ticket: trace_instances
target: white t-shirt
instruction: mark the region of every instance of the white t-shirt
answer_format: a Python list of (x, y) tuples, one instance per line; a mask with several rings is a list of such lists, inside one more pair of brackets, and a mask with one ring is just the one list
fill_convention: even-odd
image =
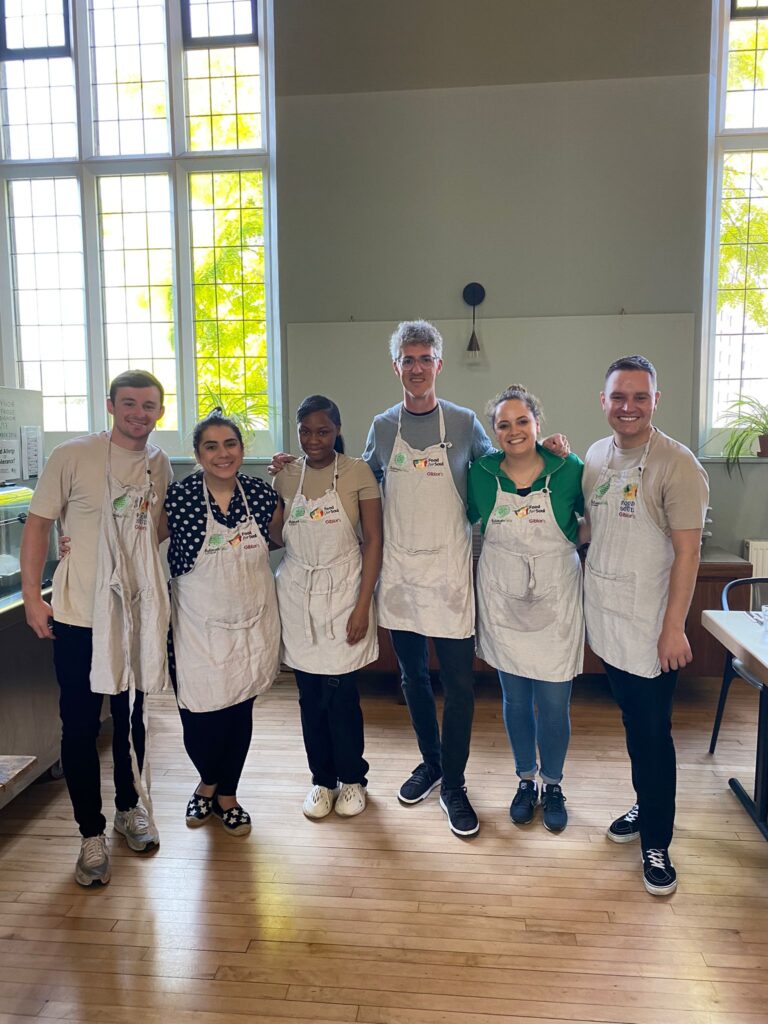
[[(55, 619), (66, 624), (91, 627), (96, 577), (96, 561), (106, 477), (107, 431), (80, 437), (62, 444), (52, 452), (38, 481), (30, 506), (31, 513), (50, 520), (60, 520), (62, 534), (70, 537), (70, 553), (59, 564), (54, 575), (52, 605)], [(113, 476), (125, 484), (141, 485), (145, 480), (145, 452), (128, 450), (112, 443), (111, 448), (111, 468)], [(167, 488), (172, 478), (172, 470), (168, 457), (160, 448), (148, 444), (146, 451), (151, 476), (158, 498), (150, 512), (157, 527)]]
[[(654, 429), (643, 476), (643, 496), (647, 503), (648, 511), (656, 524), (668, 537), (672, 530), (702, 529), (709, 498), (708, 478), (706, 472), (690, 450), (661, 431)], [(589, 501), (607, 454), (609, 458), (608, 468), (617, 471), (631, 469), (639, 466), (645, 446), (627, 449), (617, 448), (612, 436), (600, 440), (591, 446), (585, 458), (582, 484), (585, 501), (585, 516), (589, 519)]]

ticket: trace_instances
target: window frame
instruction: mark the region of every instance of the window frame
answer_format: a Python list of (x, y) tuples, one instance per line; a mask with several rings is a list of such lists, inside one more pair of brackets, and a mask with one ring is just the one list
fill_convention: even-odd
[(203, 49), (241, 45), (259, 45), (259, 38), (257, 0), (249, 0), (251, 8), (254, 29), (251, 33), (220, 36), (194, 37), (191, 31), (191, 15), (190, 0), (179, 0), (180, 4), (182, 35), (184, 49)]
[[(704, 247), (703, 299), (698, 414), (698, 449), (700, 458), (725, 461), (718, 438), (724, 428), (714, 426), (712, 412), (713, 407), (719, 267), (719, 248), (724, 156), (736, 152), (768, 151), (768, 127), (725, 128), (725, 115), (727, 84), (729, 27), (737, 0), (714, 0), (712, 12), (712, 44), (710, 69), (709, 136), (709, 155), (706, 198), (707, 206)], [(757, 7), (740, 9), (737, 18), (753, 19), (762, 15), (768, 17), (768, 4), (761, 4)]]
[[(187, 145), (183, 62), (185, 49), (181, 19), (182, 0), (166, 0), (170, 154), (101, 156), (94, 152), (90, 63), (89, 0), (74, 0), (71, 10), (75, 51), (87, 56), (74, 64), (78, 114), (79, 155), (78, 159), (0, 160), (0, 292), (11, 300), (0, 304), (0, 370), (5, 386), (19, 387), (20, 373), (15, 311), (7, 182), (17, 179), (75, 177), (80, 183), (83, 238), (87, 342), (88, 418), (90, 432), (107, 429), (106, 392), (106, 353), (98, 212), (98, 178), (111, 175), (166, 173), (170, 178), (173, 242), (176, 387), (179, 429), (157, 431), (153, 437), (174, 459), (191, 459), (190, 435), (197, 418), (196, 348), (188, 175), (197, 171), (261, 171), (263, 185), (265, 288), (269, 444), (282, 448), (283, 424), (275, 188), (274, 62), (272, 58), (273, 21), (272, 0), (251, 0), (258, 17), (262, 132), (261, 149), (190, 151)], [(82, 433), (46, 431), (46, 449)], [(238, 45), (253, 45), (250, 38), (238, 37)], [(251, 460), (266, 460), (266, 453), (246, 456)]]
[(65, 57), (72, 57), (72, 41), (70, 0), (61, 0), (65, 41), (62, 45), (53, 47), (10, 48), (7, 44), (6, 21), (6, 0), (0, 0), (0, 61), (28, 60)]

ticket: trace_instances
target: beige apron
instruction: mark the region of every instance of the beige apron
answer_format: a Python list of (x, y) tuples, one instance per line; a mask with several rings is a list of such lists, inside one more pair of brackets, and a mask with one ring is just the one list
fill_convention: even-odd
[(236, 481), (248, 518), (233, 528), (223, 527), (213, 517), (203, 474), (200, 478), (206, 510), (206, 534), (192, 570), (171, 580), (173, 638), (179, 707), (195, 712), (208, 712), (232, 706), (269, 689), (279, 669), (280, 628), (274, 582), (269, 562), (267, 545), (252, 514), (240, 481)]
[(674, 556), (672, 542), (656, 524), (645, 506), (643, 494), (643, 473), (654, 434), (644, 449), (639, 467), (621, 471), (608, 469), (612, 449), (610, 445), (600, 474), (589, 498), (591, 537), (585, 568), (584, 599), (587, 639), (592, 651), (611, 665), (638, 676), (653, 678), (661, 673), (657, 647), (667, 603), (670, 572)]
[(571, 681), (580, 670), (583, 660), (584, 631), (581, 565), (575, 545), (564, 536), (554, 516), (548, 475), (544, 488), (522, 497), (518, 494), (504, 492), (498, 480), (496, 502), (486, 527), (477, 573), (477, 598), (478, 602), (477, 655), (497, 669), (523, 677), (556, 682)]
[(470, 637), (474, 631), (474, 594), (472, 578), (471, 531), (464, 505), (455, 486), (448, 461), (443, 408), (438, 402), (440, 442), (423, 450), (412, 449), (401, 437), (402, 405), (398, 421), (398, 429), (386, 473), (384, 496), (384, 533), (383, 560), (377, 593), (378, 624), (390, 629), (411, 631), (426, 636), (460, 639)]
[(95, 596), (93, 616), (93, 652), (90, 682), (92, 692), (113, 695), (134, 688), (145, 693), (157, 693), (168, 687), (167, 634), (170, 611), (166, 582), (159, 554), (156, 530), (150, 511), (158, 499), (150, 475), (148, 457), (145, 450), (146, 481), (142, 486), (122, 484), (111, 473), (111, 438), (107, 435), (106, 480), (102, 509), (101, 530), (98, 542)]
[(276, 585), (282, 628), (283, 662), (290, 667), (314, 674), (334, 675), (352, 672), (376, 660), (378, 649), (375, 614), (372, 601), (367, 634), (363, 640), (353, 645), (346, 643), (346, 624), (358, 600), (362, 568), (362, 559), (358, 537), (345, 511), (337, 490), (338, 460), (336, 455), (333, 466), (333, 484), (320, 499), (308, 500), (302, 493), (306, 467), (305, 459), (297, 490), (283, 529), (285, 555), (276, 572)]

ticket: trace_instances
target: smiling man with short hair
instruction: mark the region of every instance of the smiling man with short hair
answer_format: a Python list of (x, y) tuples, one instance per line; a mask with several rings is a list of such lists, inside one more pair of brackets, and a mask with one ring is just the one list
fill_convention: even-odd
[(645, 889), (655, 895), (665, 895), (675, 890), (678, 878), (669, 857), (675, 813), (676, 763), (671, 727), (673, 697), (679, 670), (693, 659), (684, 626), (697, 578), (702, 530), (708, 499), (707, 475), (690, 450), (651, 425), (660, 398), (654, 366), (642, 355), (619, 358), (608, 367), (600, 402), (613, 435), (596, 442), (586, 454), (583, 478), (585, 514), (592, 535), (586, 563), (584, 594), (587, 639), (594, 653), (603, 660), (612, 691), (622, 713), (636, 799), (634, 806), (610, 825), (607, 837), (619, 843), (641, 837)]

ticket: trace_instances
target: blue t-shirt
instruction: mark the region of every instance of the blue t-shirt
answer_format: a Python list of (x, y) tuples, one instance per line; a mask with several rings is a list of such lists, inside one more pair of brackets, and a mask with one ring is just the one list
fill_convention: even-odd
[[(168, 562), (171, 576), (175, 578), (191, 571), (204, 541), (207, 515), (203, 490), (203, 472), (199, 471), (183, 479), (170, 483), (164, 505), (167, 517), (170, 540)], [(278, 498), (274, 490), (261, 479), (237, 473), (237, 478), (244, 491), (252, 514), (265, 540), (269, 542), (268, 527), (277, 506)], [(235, 488), (226, 516), (222, 513), (209, 490), (208, 495), (214, 520), (226, 528), (233, 528), (248, 518), (239, 488)]]
[[(470, 464), (493, 450), (493, 446), (477, 417), (473, 411), (441, 399), (444, 415), (446, 441), (452, 445), (447, 449), (449, 465), (457, 491), (466, 507), (467, 499), (467, 475)], [(383, 481), (386, 493), (385, 475), (397, 434), (398, 418), (401, 407), (400, 403), (375, 417), (371, 426), (363, 456), (379, 482)], [(438, 406), (426, 414), (413, 414), (402, 407), (401, 437), (413, 448), (421, 450), (440, 442)]]

